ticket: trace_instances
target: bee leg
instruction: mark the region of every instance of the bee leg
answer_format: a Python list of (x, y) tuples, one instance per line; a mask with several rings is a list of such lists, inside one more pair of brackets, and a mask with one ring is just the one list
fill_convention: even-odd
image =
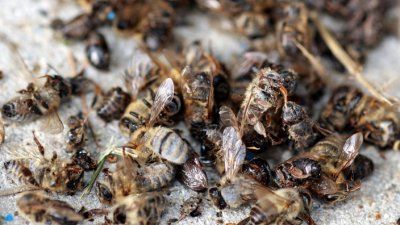
[(39, 151), (42, 156), (44, 156), (45, 150), (45, 149), (38, 139), (37, 138), (35, 134), (35, 133), (34, 129), (32, 132), (34, 141), (37, 146)]
[(316, 224), (312, 218), (309, 213), (301, 213), (299, 216), (299, 218), (303, 221), (307, 223), (307, 225), (316, 225)]

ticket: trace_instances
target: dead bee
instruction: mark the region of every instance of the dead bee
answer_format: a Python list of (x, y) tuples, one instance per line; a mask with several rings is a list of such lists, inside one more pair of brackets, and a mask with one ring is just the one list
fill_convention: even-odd
[(46, 123), (42, 130), (52, 133), (60, 133), (63, 129), (63, 124), (58, 116), (57, 111), (62, 101), (71, 95), (71, 91), (70, 82), (58, 75), (51, 76), (49, 75), (45, 75), (46, 80), (43, 86), (39, 87), (31, 82), (26, 89), (18, 91), (21, 95), (12, 99), (3, 105), (1, 110), (3, 119), (7, 121), (16, 122), (27, 122), (35, 120), (41, 117), (47, 118)]
[(334, 92), (328, 104), (322, 113), (321, 118), (322, 123), (326, 125), (328, 129), (332, 129), (340, 131), (362, 132), (365, 140), (382, 148), (392, 147), (397, 149), (399, 145), (400, 123), (399, 114), (395, 108), (370, 96), (364, 94), (359, 90), (353, 87), (347, 86), (339, 86)]
[[(284, 104), (286, 97), (294, 91), (296, 84), (296, 75), (293, 71), (281, 69), (277, 71), (267, 68), (259, 71), (256, 76), (248, 87), (245, 94), (245, 98), (239, 110), (238, 117), (241, 122), (242, 129), (244, 133), (249, 132), (249, 127), (260, 135), (267, 137), (272, 140), (277, 139), (272, 128), (274, 127), (272, 118), (276, 117), (277, 112)], [(266, 121), (265, 126), (263, 123), (265, 119)], [(277, 128), (281, 129), (281, 124)]]
[(91, 65), (92, 65), (98, 69), (103, 70), (107, 70), (109, 69), (110, 61), (110, 51), (108, 47), (108, 45), (105, 38), (101, 33), (97, 32), (91, 32), (88, 36), (86, 42), (86, 49), (85, 47), (86, 56)]
[(238, 32), (243, 34), (247, 36), (247, 37), (251, 39), (255, 39), (266, 35), (269, 29), (269, 19), (265, 13), (253, 12), (244, 12), (239, 15), (234, 17), (234, 23)]
[(319, 162), (322, 171), (320, 180), (310, 182), (309, 188), (312, 193), (322, 200), (329, 202), (341, 201), (347, 197), (349, 192), (359, 189), (359, 182), (348, 182), (345, 177), (344, 170), (349, 167), (357, 156), (363, 142), (363, 137), (361, 133), (357, 133), (352, 135), (347, 139), (342, 136), (336, 135), (332, 135), (319, 142), (308, 152), (309, 157)]
[(272, 171), (268, 163), (264, 160), (260, 158), (255, 158), (245, 163), (244, 163), (242, 167), (242, 173), (248, 176), (249, 176), (260, 183), (265, 186), (269, 186), (271, 179), (272, 175)]
[(110, 122), (115, 119), (120, 119), (125, 109), (128, 105), (130, 101), (130, 95), (124, 91), (119, 87), (115, 87), (110, 90), (104, 94), (101, 94), (101, 98), (100, 100), (95, 106), (97, 113), (98, 116), (106, 122)]
[(188, 160), (183, 164), (181, 172), (179, 173), (182, 181), (186, 186), (195, 191), (203, 191), (207, 189), (208, 185), (207, 175), (206, 174), (200, 161), (199, 162), (199, 157), (197, 153), (193, 152), (192, 153)]
[(91, 32), (95, 29), (95, 25), (92, 21), (90, 15), (86, 13), (83, 13), (76, 16), (70, 20), (66, 22), (63, 21), (59, 19), (52, 20), (51, 27), (57, 31), (59, 31), (62, 36), (67, 39), (78, 40), (83, 40), (87, 38)]
[(322, 168), (318, 161), (302, 155), (301, 154), (298, 156), (296, 156), (284, 162), (277, 165), (273, 170), (271, 179), (277, 187), (282, 188), (289, 188), (301, 186), (306, 185), (305, 183), (308, 181), (312, 182), (319, 179), (322, 173)]
[[(4, 164), (6, 170), (17, 177), (21, 183), (26, 185), (26, 187), (22, 187), (11, 191), (16, 193), (27, 189), (41, 189), (59, 193), (72, 194), (83, 188), (83, 183), (84, 169), (79, 165), (72, 162), (68, 162), (58, 159), (57, 155), (54, 153), (50, 161), (44, 157), (45, 149), (41, 144), (34, 134), (34, 140), (38, 148), (39, 149), (29, 149), (21, 148), (15, 149), (11, 152), (9, 151), (10, 160)], [(30, 163), (35, 164), (35, 169), (33, 172), (30, 168)], [(5, 194), (9, 196), (9, 193)]]
[(185, 218), (190, 215), (191, 217), (195, 217), (200, 215), (201, 213), (199, 209), (201, 203), (202, 203), (202, 197), (197, 195), (195, 196), (190, 197), (184, 201), (182, 205), (180, 210), (180, 214), (179, 221)]
[(78, 149), (72, 157), (72, 162), (77, 165), (78, 165), (84, 169), (86, 171), (96, 170), (97, 164), (96, 160), (93, 159), (87, 151), (83, 149)]
[(16, 203), (20, 214), (21, 215), (28, 220), (36, 224), (63, 225), (75, 225), (79, 223), (84, 220), (83, 216), (77, 212), (76, 212), (74, 208), (67, 203), (63, 201), (57, 200), (52, 199), (39, 192), (28, 192), (20, 195)]
[(311, 205), (311, 197), (306, 193), (302, 193), (300, 190), (292, 188), (285, 188), (276, 190), (272, 190), (265, 188), (260, 187), (256, 189), (255, 193), (257, 197), (257, 202), (255, 206), (251, 209), (248, 224), (277, 224), (286, 222), (291, 223), (295, 222), (298, 220), (305, 221), (309, 225), (313, 225), (315, 224), (310, 215)]
[(374, 164), (372, 160), (366, 156), (359, 154), (354, 160), (354, 162), (347, 168), (343, 171), (346, 178), (346, 180), (354, 181), (358, 181), (363, 179), (371, 175), (374, 169)]
[(126, 155), (123, 160), (118, 162), (116, 170), (107, 176), (108, 178), (107, 183), (97, 183), (96, 190), (100, 201), (107, 204), (117, 202), (122, 198), (129, 195), (143, 192), (154, 191), (166, 186), (171, 183), (175, 176), (175, 168), (169, 162), (156, 162), (148, 163), (142, 166), (130, 156)]
[(157, 1), (148, 1), (144, 8), (148, 7), (149, 8), (147, 13), (142, 15), (145, 17), (139, 23), (138, 31), (143, 34), (143, 40), (146, 44), (149, 49), (154, 50), (158, 49), (168, 41), (171, 37), (173, 24), (174, 24), (174, 17), (175, 13), (173, 8), (165, 1), (155, 0)]
[(315, 124), (313, 120), (309, 117), (303, 107), (291, 101), (287, 101), (284, 105), (282, 111), (282, 121), (285, 126), (289, 136), (289, 139), (294, 142), (295, 149), (299, 150), (303, 150), (315, 143), (316, 139), (318, 135), (313, 128)]
[(173, 99), (174, 93), (174, 85), (172, 79), (168, 78), (158, 88), (154, 99), (154, 103), (151, 108), (151, 114), (146, 126), (138, 129), (132, 134), (128, 146), (134, 148), (138, 153), (140, 158), (147, 160), (151, 154), (157, 158), (159, 157), (172, 163), (181, 165), (185, 163), (188, 158), (189, 150), (189, 146), (174, 130), (161, 126), (153, 127), (158, 117), (168, 103)]
[(86, 137), (86, 122), (83, 118), (83, 117), (82, 113), (80, 113), (76, 116), (72, 116), (68, 118), (68, 120), (67, 125), (69, 129), (67, 133), (67, 152), (71, 152), (84, 146)]
[(226, 208), (227, 206), (227, 204), (223, 198), (220, 191), (217, 187), (213, 187), (208, 190), (208, 195), (211, 200), (212, 201), (214, 206), (221, 210)]
[(114, 206), (112, 210), (112, 214), (113, 222), (117, 224), (139, 225), (142, 224), (157, 224), (165, 208), (167, 203), (165, 198), (162, 193), (158, 192), (150, 192), (148, 193), (144, 193), (137, 195), (131, 195), (126, 197), (120, 201)]
[(296, 57), (297, 55), (301, 55), (296, 43), (299, 43), (307, 49), (310, 49), (312, 35), (309, 35), (312, 33), (308, 23), (309, 12), (303, 2), (297, 2), (295, 3), (291, 2), (289, 3), (283, 3), (282, 8), (283, 15), (283, 19), (279, 22), (278, 29), (278, 48), (282, 55), (287, 55), (292, 57)]

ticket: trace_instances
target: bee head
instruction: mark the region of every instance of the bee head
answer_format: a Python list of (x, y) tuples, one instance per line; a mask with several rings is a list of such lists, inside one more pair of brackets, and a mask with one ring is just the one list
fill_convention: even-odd
[(56, 90), (61, 98), (63, 98), (69, 96), (71, 93), (71, 88), (70, 86), (64, 78), (58, 75), (53, 75), (55, 76), (48, 76), (45, 85), (45, 87), (50, 87)]

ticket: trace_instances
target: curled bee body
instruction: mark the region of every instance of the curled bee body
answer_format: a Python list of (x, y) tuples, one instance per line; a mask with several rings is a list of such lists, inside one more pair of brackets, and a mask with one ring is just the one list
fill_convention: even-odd
[(347, 86), (340, 86), (335, 91), (321, 116), (321, 122), (326, 125), (328, 129), (334, 129), (339, 131), (362, 132), (365, 140), (382, 148), (398, 148), (399, 143), (400, 125), (400, 116), (396, 109), (391, 106), (372, 97), (364, 94), (359, 90), (353, 87)]
[(153, 162), (142, 165), (129, 156), (124, 156), (124, 160), (117, 162), (117, 168), (115, 171), (108, 175), (108, 179), (106, 183), (97, 183), (96, 190), (100, 201), (104, 203), (109, 204), (117, 202), (122, 198), (129, 195), (144, 192), (155, 191), (170, 184), (175, 176), (175, 168), (169, 162)]
[(101, 33), (97, 32), (91, 32), (88, 37), (86, 43), (86, 56), (88, 60), (91, 64), (92, 65), (98, 69), (103, 70), (108, 70), (110, 63), (110, 51), (108, 47), (108, 45), (105, 38)]
[[(12, 152), (9, 152), (10, 160), (4, 164), (6, 170), (18, 178), (20, 182), (28, 188), (47, 190), (52, 192), (61, 193), (72, 194), (83, 188), (83, 183), (84, 169), (79, 165), (74, 162), (69, 162), (59, 159), (55, 153), (51, 160), (44, 158), (44, 148), (40, 143), (38, 139), (34, 136), (34, 139), (39, 149), (29, 149), (20, 148)], [(31, 163), (35, 165), (35, 169), (31, 171), (30, 167)], [(21, 187), (22, 191), (25, 187)], [(18, 192), (17, 188), (15, 191)]]
[(260, 158), (255, 158), (245, 163), (244, 163), (242, 167), (242, 173), (248, 176), (249, 176), (260, 183), (265, 186), (269, 186), (271, 179), (272, 175), (272, 171), (268, 163), (264, 160)]
[(63, 201), (57, 200), (52, 199), (39, 192), (28, 192), (19, 196), (16, 204), (18, 208), (20, 215), (32, 222), (36, 224), (61, 225), (75, 225), (79, 223), (84, 220), (83, 216), (77, 212), (76, 212), (74, 208), (67, 203)]
[(318, 161), (312, 159), (307, 157), (298, 156), (290, 159), (284, 162), (279, 164), (274, 168), (273, 173), (272, 179), (276, 185), (280, 188), (289, 188), (306, 185), (306, 182), (310, 181), (312, 182), (319, 179), (321, 176), (322, 171), (321, 166)]
[(276, 190), (272, 190), (265, 188), (258, 188), (256, 192), (257, 198), (257, 202), (250, 212), (249, 220), (246, 224), (284, 224), (285, 222), (292, 223), (301, 220), (307, 222), (308, 225), (314, 225), (314, 222), (310, 216), (311, 202), (311, 197), (305, 193), (300, 192), (298, 189), (290, 188), (285, 188)]
[(310, 146), (315, 142), (318, 135), (313, 129), (314, 125), (314, 121), (309, 117), (303, 107), (289, 100), (284, 106), (282, 112), (282, 121), (285, 126), (287, 131), (289, 135), (289, 139), (293, 141), (296, 149), (303, 150)]
[(272, 123), (272, 118), (276, 116), (277, 112), (283, 105), (287, 95), (292, 93), (296, 85), (296, 74), (289, 70), (280, 70), (276, 71), (268, 68), (259, 71), (246, 90), (245, 97), (240, 108), (238, 118), (240, 118), (242, 125), (247, 132), (251, 128), (261, 135), (267, 138), (267, 129), (268, 131), (268, 135), (271, 139), (275, 139), (272, 129), (274, 126)]
[(84, 146), (86, 137), (86, 128), (87, 128), (84, 120), (81, 113), (76, 116), (72, 116), (68, 118), (68, 120), (67, 125), (69, 129), (67, 133), (67, 152), (71, 152)]
[(139, 225), (144, 224), (157, 224), (165, 208), (167, 203), (165, 198), (162, 193), (158, 192), (150, 192), (137, 195), (131, 195), (126, 197), (119, 202), (114, 206), (112, 210), (112, 214), (113, 222), (116, 224)]
[(129, 103), (130, 101), (130, 95), (124, 91), (119, 87), (117, 87), (110, 90), (102, 96), (102, 98), (99, 102), (96, 107), (97, 115), (106, 122), (110, 122), (115, 119), (120, 119), (125, 109)]
[(361, 133), (356, 133), (347, 138), (337, 135), (332, 135), (319, 142), (306, 153), (314, 160), (318, 161), (321, 166), (321, 178), (315, 181), (311, 182), (309, 188), (311, 192), (319, 198), (329, 202), (341, 201), (347, 198), (349, 192), (357, 190), (360, 186), (358, 181), (346, 180), (344, 170), (351, 166), (358, 154), (363, 142), (363, 137)]

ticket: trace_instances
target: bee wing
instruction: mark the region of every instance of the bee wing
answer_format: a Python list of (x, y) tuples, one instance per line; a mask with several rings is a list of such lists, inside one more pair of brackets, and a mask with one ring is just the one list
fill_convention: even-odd
[(7, 45), (7, 46), (11, 51), (11, 53), (13, 57), (13, 59), (16, 63), (18, 69), (16, 70), (22, 75), (23, 79), (28, 81), (29, 82), (33, 82), (33, 76), (27, 65), (24, 60), (19, 51), (19, 48), (17, 44), (9, 38), (6, 34), (2, 33), (0, 33), (0, 40)]
[[(293, 201), (293, 200), (287, 198), (278, 194), (273, 190), (267, 187), (261, 185), (257, 185), (254, 190), (254, 194), (255, 194), (257, 201), (258, 199), (257, 204), (262, 208), (260, 209), (268, 210), (271, 206), (271, 204), (283, 206), (281, 210), (287, 209)], [(279, 189), (282, 190), (290, 190), (288, 189)]]
[(339, 161), (342, 165), (339, 168), (339, 172), (351, 165), (356, 157), (359, 153), (359, 151), (363, 142), (363, 136), (361, 132), (358, 132), (349, 137), (344, 144), (342, 153), (340, 155)]
[(146, 79), (150, 74), (151, 70), (155, 67), (155, 65), (152, 60), (148, 55), (143, 52), (139, 51), (135, 51), (133, 55), (132, 60), (128, 68), (125, 70), (124, 75), (125, 85), (126, 83), (127, 88), (133, 97), (134, 98), (136, 98), (140, 90), (145, 84)]
[(225, 106), (221, 106), (223, 107), (220, 107), (219, 113), (221, 124), (224, 128), (225, 127), (231, 126), (237, 128), (235, 129), (239, 129), (239, 125), (235, 114), (230, 107)]
[(34, 147), (27, 147), (17, 146), (11, 145), (13, 146), (8, 147), (5, 149), (6, 161), (14, 160), (17, 161), (23, 161), (28, 160), (33, 161), (38, 163), (44, 161), (46, 161), (45, 160), (44, 156), (40, 153), (38, 149)]
[(154, 125), (156, 119), (164, 108), (166, 104), (167, 104), (173, 99), (174, 93), (174, 84), (171, 78), (167, 78), (164, 82), (163, 81), (157, 90), (151, 110), (151, 113), (150, 118), (148, 123), (150, 127)]
[(62, 132), (64, 128), (64, 126), (57, 112), (56, 111), (52, 111), (54, 112), (49, 113), (39, 120), (40, 121), (40, 125), (39, 130), (40, 130), (46, 133), (53, 134), (58, 134)]
[(222, 150), (224, 154), (225, 173), (228, 178), (231, 178), (236, 175), (244, 161), (246, 153), (246, 147), (242, 141), (240, 135), (237, 130), (233, 127), (228, 127), (224, 129), (222, 139)]

